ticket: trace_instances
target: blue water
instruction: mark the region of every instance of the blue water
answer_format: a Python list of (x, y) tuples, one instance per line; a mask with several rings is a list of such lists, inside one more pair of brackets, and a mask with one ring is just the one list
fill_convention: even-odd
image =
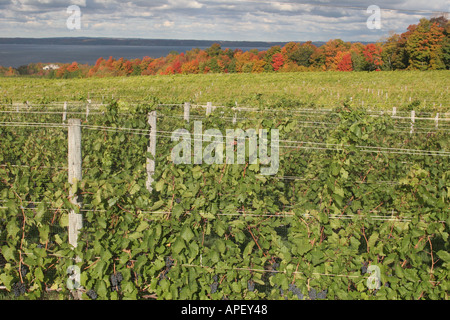
[[(70, 63), (74, 61), (83, 64), (88, 64), (93, 65), (101, 57), (107, 59), (111, 56), (117, 59), (121, 57), (128, 59), (142, 58), (146, 56), (157, 58), (168, 55), (171, 51), (184, 52), (194, 49), (193, 47), (181, 46), (130, 46), (108, 45), (47, 45), (25, 44), (0, 44), (0, 66), (8, 67), (10, 66), (15, 68), (32, 63)], [(239, 47), (244, 51), (255, 49), (255, 47)], [(270, 49), (267, 47), (256, 47), (259, 51)], [(204, 49), (209, 47), (199, 47), (197, 48)], [(236, 49), (236, 47), (230, 47), (230, 49)]]

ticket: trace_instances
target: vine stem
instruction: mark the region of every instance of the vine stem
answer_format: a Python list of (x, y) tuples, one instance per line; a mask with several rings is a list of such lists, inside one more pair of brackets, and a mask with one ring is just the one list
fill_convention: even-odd
[(370, 248), (369, 246), (367, 237), (366, 237), (364, 225), (362, 227), (362, 232), (366, 242), (367, 248), (367, 252), (370, 253)]
[(297, 274), (300, 262), (301, 261), (299, 261), (296, 267), (296, 269), (294, 273), (293, 279), (291, 283), (292, 284), (294, 284), (296, 275)]
[(258, 247), (263, 253), (266, 258), (267, 256), (260, 246), (257, 240), (253, 234), (251, 230), (251, 227), (249, 226), (248, 225), (248, 229), (253, 239)]
[(428, 241), (430, 245), (430, 252), (432, 263), (430, 272), (430, 276), (431, 278), (433, 274), (434, 264), (435, 264), (434, 259), (433, 250), (431, 240), (429, 235), (428, 237)]
[(243, 178), (245, 178), (246, 172), (246, 170), (248, 166), (248, 162), (247, 162), (243, 172)]
[(173, 182), (172, 187), (174, 193), (173, 193), (170, 205), (166, 219), (167, 220), (169, 220), (172, 210), (175, 196), (175, 179), (176, 178), (172, 177)]

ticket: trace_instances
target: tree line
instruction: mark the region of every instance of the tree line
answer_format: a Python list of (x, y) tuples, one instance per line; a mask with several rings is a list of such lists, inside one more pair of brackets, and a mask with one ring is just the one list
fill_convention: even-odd
[(429, 19), (424, 18), (417, 24), (410, 25), (405, 33), (399, 34), (393, 33), (378, 42), (367, 44), (347, 42), (339, 39), (330, 40), (319, 48), (310, 41), (302, 43), (296, 42), (290, 42), (283, 46), (274, 46), (264, 52), (254, 49), (245, 52), (239, 49), (222, 49), (221, 45), (216, 43), (206, 50), (196, 48), (184, 53), (172, 52), (165, 57), (153, 58), (146, 56), (141, 59), (107, 58), (100, 57), (94, 65), (80, 64), (76, 62), (65, 64), (58, 64), (59, 70), (44, 70), (44, 64), (40, 63), (25, 65), (16, 69), (11, 67), (0, 67), (0, 75), (9, 76), (16, 76), (23, 75), (53, 78), (73, 78), (151, 75), (218, 73), (253, 73), (276, 72), (327, 71), (380, 71), (403, 70), (450, 70), (450, 22), (442, 16)]

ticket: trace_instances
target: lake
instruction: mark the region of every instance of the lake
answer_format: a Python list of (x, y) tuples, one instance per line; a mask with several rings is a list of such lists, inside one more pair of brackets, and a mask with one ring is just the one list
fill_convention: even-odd
[[(71, 63), (75, 61), (82, 64), (94, 65), (98, 58), (102, 57), (107, 59), (111, 56), (117, 59), (121, 57), (128, 59), (142, 58), (146, 56), (157, 58), (168, 55), (171, 51), (184, 52), (192, 50), (194, 47), (182, 46), (138, 46), (104, 45), (55, 45), (23, 44), (0, 44), (0, 66), (8, 67), (10, 66), (15, 68), (32, 63)], [(253, 49), (266, 50), (270, 47), (238, 47), (245, 51)], [(200, 49), (206, 49), (209, 47), (197, 47)], [(228, 47), (235, 50), (237, 47)]]

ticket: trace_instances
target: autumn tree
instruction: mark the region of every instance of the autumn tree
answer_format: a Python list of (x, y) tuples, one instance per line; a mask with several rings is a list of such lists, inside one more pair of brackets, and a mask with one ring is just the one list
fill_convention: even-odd
[(279, 46), (272, 46), (271, 48), (264, 52), (263, 58), (266, 63), (264, 68), (266, 72), (274, 71), (272, 64), (274, 55), (281, 52), (281, 47)]
[(273, 55), (272, 60), (272, 66), (274, 71), (278, 71), (284, 64), (285, 61), (282, 53), (281, 52)]
[(350, 43), (347, 43), (340, 39), (334, 39), (336, 40), (331, 40), (326, 43), (322, 48), (325, 55), (325, 64), (326, 70), (337, 70), (337, 66), (338, 62), (336, 59), (338, 52), (347, 52), (350, 48)]
[(444, 28), (440, 27), (437, 22), (432, 23), (429, 19), (423, 18), (408, 38), (406, 45), (406, 49), (409, 55), (409, 68), (412, 69), (424, 70), (431, 69), (441, 69), (445, 68), (445, 65), (441, 58), (443, 53), (442, 48), (445, 37), (444, 32)]
[(377, 70), (379, 71), (382, 65), (382, 57), (381, 59), (382, 47), (379, 45), (373, 44), (369, 44), (363, 49), (363, 54), (367, 63), (367, 71), (372, 71)]
[(353, 71), (352, 58), (352, 54), (349, 52), (343, 52), (339, 51), (336, 57), (337, 65), (337, 70), (340, 71)]

